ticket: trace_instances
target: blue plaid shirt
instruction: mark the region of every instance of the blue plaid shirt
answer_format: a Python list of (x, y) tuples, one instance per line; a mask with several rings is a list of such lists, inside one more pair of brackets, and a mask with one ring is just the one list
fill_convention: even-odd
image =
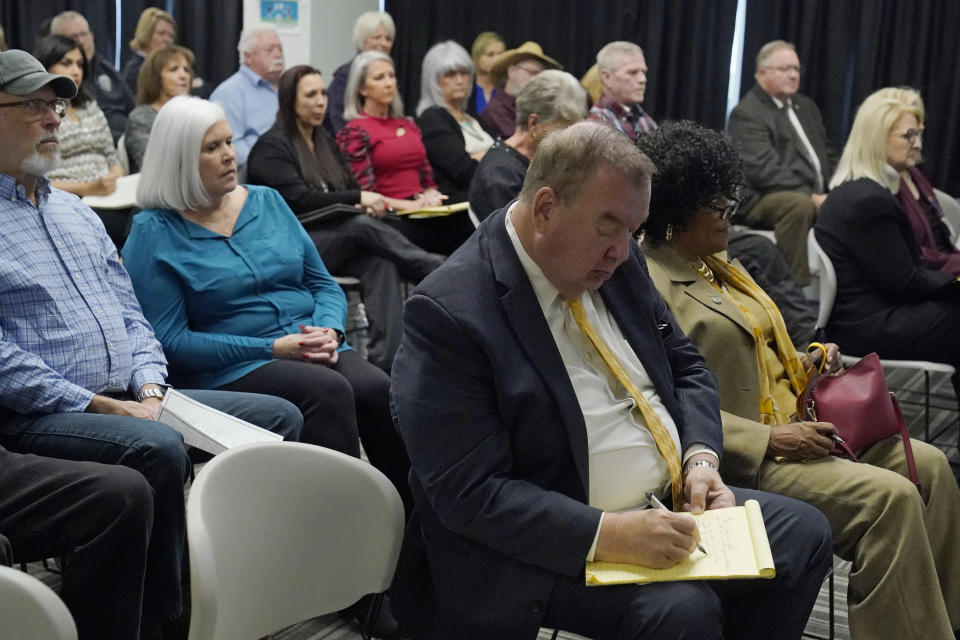
[(75, 196), (50, 187), (46, 178), (40, 178), (37, 188), (38, 208), (26, 197), (24, 186), (6, 174), (0, 174), (0, 404), (23, 414), (84, 411), (96, 393), (136, 391), (146, 383), (164, 383), (167, 364), (160, 345), (144, 317), (116, 250), (96, 215)]

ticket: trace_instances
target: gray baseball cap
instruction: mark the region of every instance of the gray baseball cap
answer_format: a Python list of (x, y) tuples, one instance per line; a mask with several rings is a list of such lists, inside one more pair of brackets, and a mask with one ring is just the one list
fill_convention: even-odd
[(16, 49), (0, 52), (0, 92), (18, 96), (27, 95), (49, 84), (54, 91), (57, 97), (70, 99), (75, 97), (78, 90), (72, 79), (67, 77), (48, 73), (40, 62), (27, 52)]

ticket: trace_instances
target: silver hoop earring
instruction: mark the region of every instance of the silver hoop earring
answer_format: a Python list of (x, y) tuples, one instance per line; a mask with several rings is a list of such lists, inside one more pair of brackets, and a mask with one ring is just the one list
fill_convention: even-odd
[(668, 224), (666, 228), (666, 230), (665, 237), (666, 241), (670, 241), (672, 239), (673, 235), (673, 228), (672, 224)]

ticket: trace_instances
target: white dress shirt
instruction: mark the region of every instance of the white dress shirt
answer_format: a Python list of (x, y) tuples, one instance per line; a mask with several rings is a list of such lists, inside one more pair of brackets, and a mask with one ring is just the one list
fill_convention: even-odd
[(804, 146), (815, 169), (817, 181), (815, 193), (824, 193), (824, 184), (820, 161), (795, 112), (792, 100), (788, 99), (786, 103), (771, 95), (771, 97), (777, 107), (783, 109), (786, 104), (786, 110), (790, 121)]
[[(511, 221), (512, 206), (505, 218), (506, 229), (523, 268), (529, 278), (563, 361), (583, 414), (588, 438), (589, 504), (605, 511), (621, 511), (646, 506), (646, 491), (662, 496), (670, 491), (669, 470), (634, 400), (615, 377), (592, 345), (576, 324), (568, 307), (559, 292), (525, 250)], [(616, 354), (633, 381), (662, 420), (678, 452), (681, 446), (676, 424), (664, 405), (637, 355), (628, 344), (614, 318), (607, 311), (599, 292), (586, 292), (580, 297), (589, 322)], [(704, 445), (692, 445), (684, 454), (683, 459), (704, 451), (717, 455)], [(592, 559), (596, 538), (587, 559)]]

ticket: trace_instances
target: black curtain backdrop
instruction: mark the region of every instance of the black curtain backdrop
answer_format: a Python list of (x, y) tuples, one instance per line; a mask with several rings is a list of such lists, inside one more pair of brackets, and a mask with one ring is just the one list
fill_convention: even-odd
[(546, 54), (558, 60), (564, 68), (579, 79), (594, 62), (597, 51), (606, 43), (615, 40), (633, 41), (643, 47), (649, 70), (645, 107), (655, 119), (691, 118), (722, 129), (729, 73), (730, 52), (735, 24), (736, 0), (609, 0), (602, 2), (590, 0), (488, 0), (484, 2), (451, 2), (443, 0), (388, 0), (385, 7), (397, 24), (397, 37), (393, 50), (401, 92), (408, 113), (412, 114), (418, 101), (422, 59), (432, 44), (452, 38), (468, 50), (480, 31), (493, 30), (505, 38), (508, 49), (530, 40), (538, 42)]
[(841, 150), (859, 104), (872, 92), (882, 87), (907, 85), (919, 90), (924, 98), (927, 119), (924, 140), (924, 168), (936, 186), (954, 195), (960, 195), (960, 123), (956, 115), (960, 110), (960, 37), (960, 3), (950, 0), (765, 0), (749, 2), (746, 23), (742, 88), (744, 92), (752, 87), (756, 53), (765, 42), (778, 38), (794, 42), (805, 70), (801, 82), (801, 91), (812, 97), (821, 108), (831, 140)]
[[(234, 0), (174, 0), (172, 13), (178, 25), (177, 42), (193, 51), (196, 56), (196, 73), (215, 86), (238, 69), (238, 56), (236, 48), (243, 22), (242, 4)], [(3, 0), (0, 4), (0, 24), (4, 29), (8, 46), (33, 52), (37, 29), (43, 21), (67, 9), (75, 10), (86, 16), (95, 39), (97, 51), (112, 61), (115, 51), (117, 15), (115, 0)], [(121, 4), (121, 67), (133, 54), (128, 45), (133, 36), (141, 11), (150, 6), (167, 9), (168, 3), (164, 0), (124, 0)]]

